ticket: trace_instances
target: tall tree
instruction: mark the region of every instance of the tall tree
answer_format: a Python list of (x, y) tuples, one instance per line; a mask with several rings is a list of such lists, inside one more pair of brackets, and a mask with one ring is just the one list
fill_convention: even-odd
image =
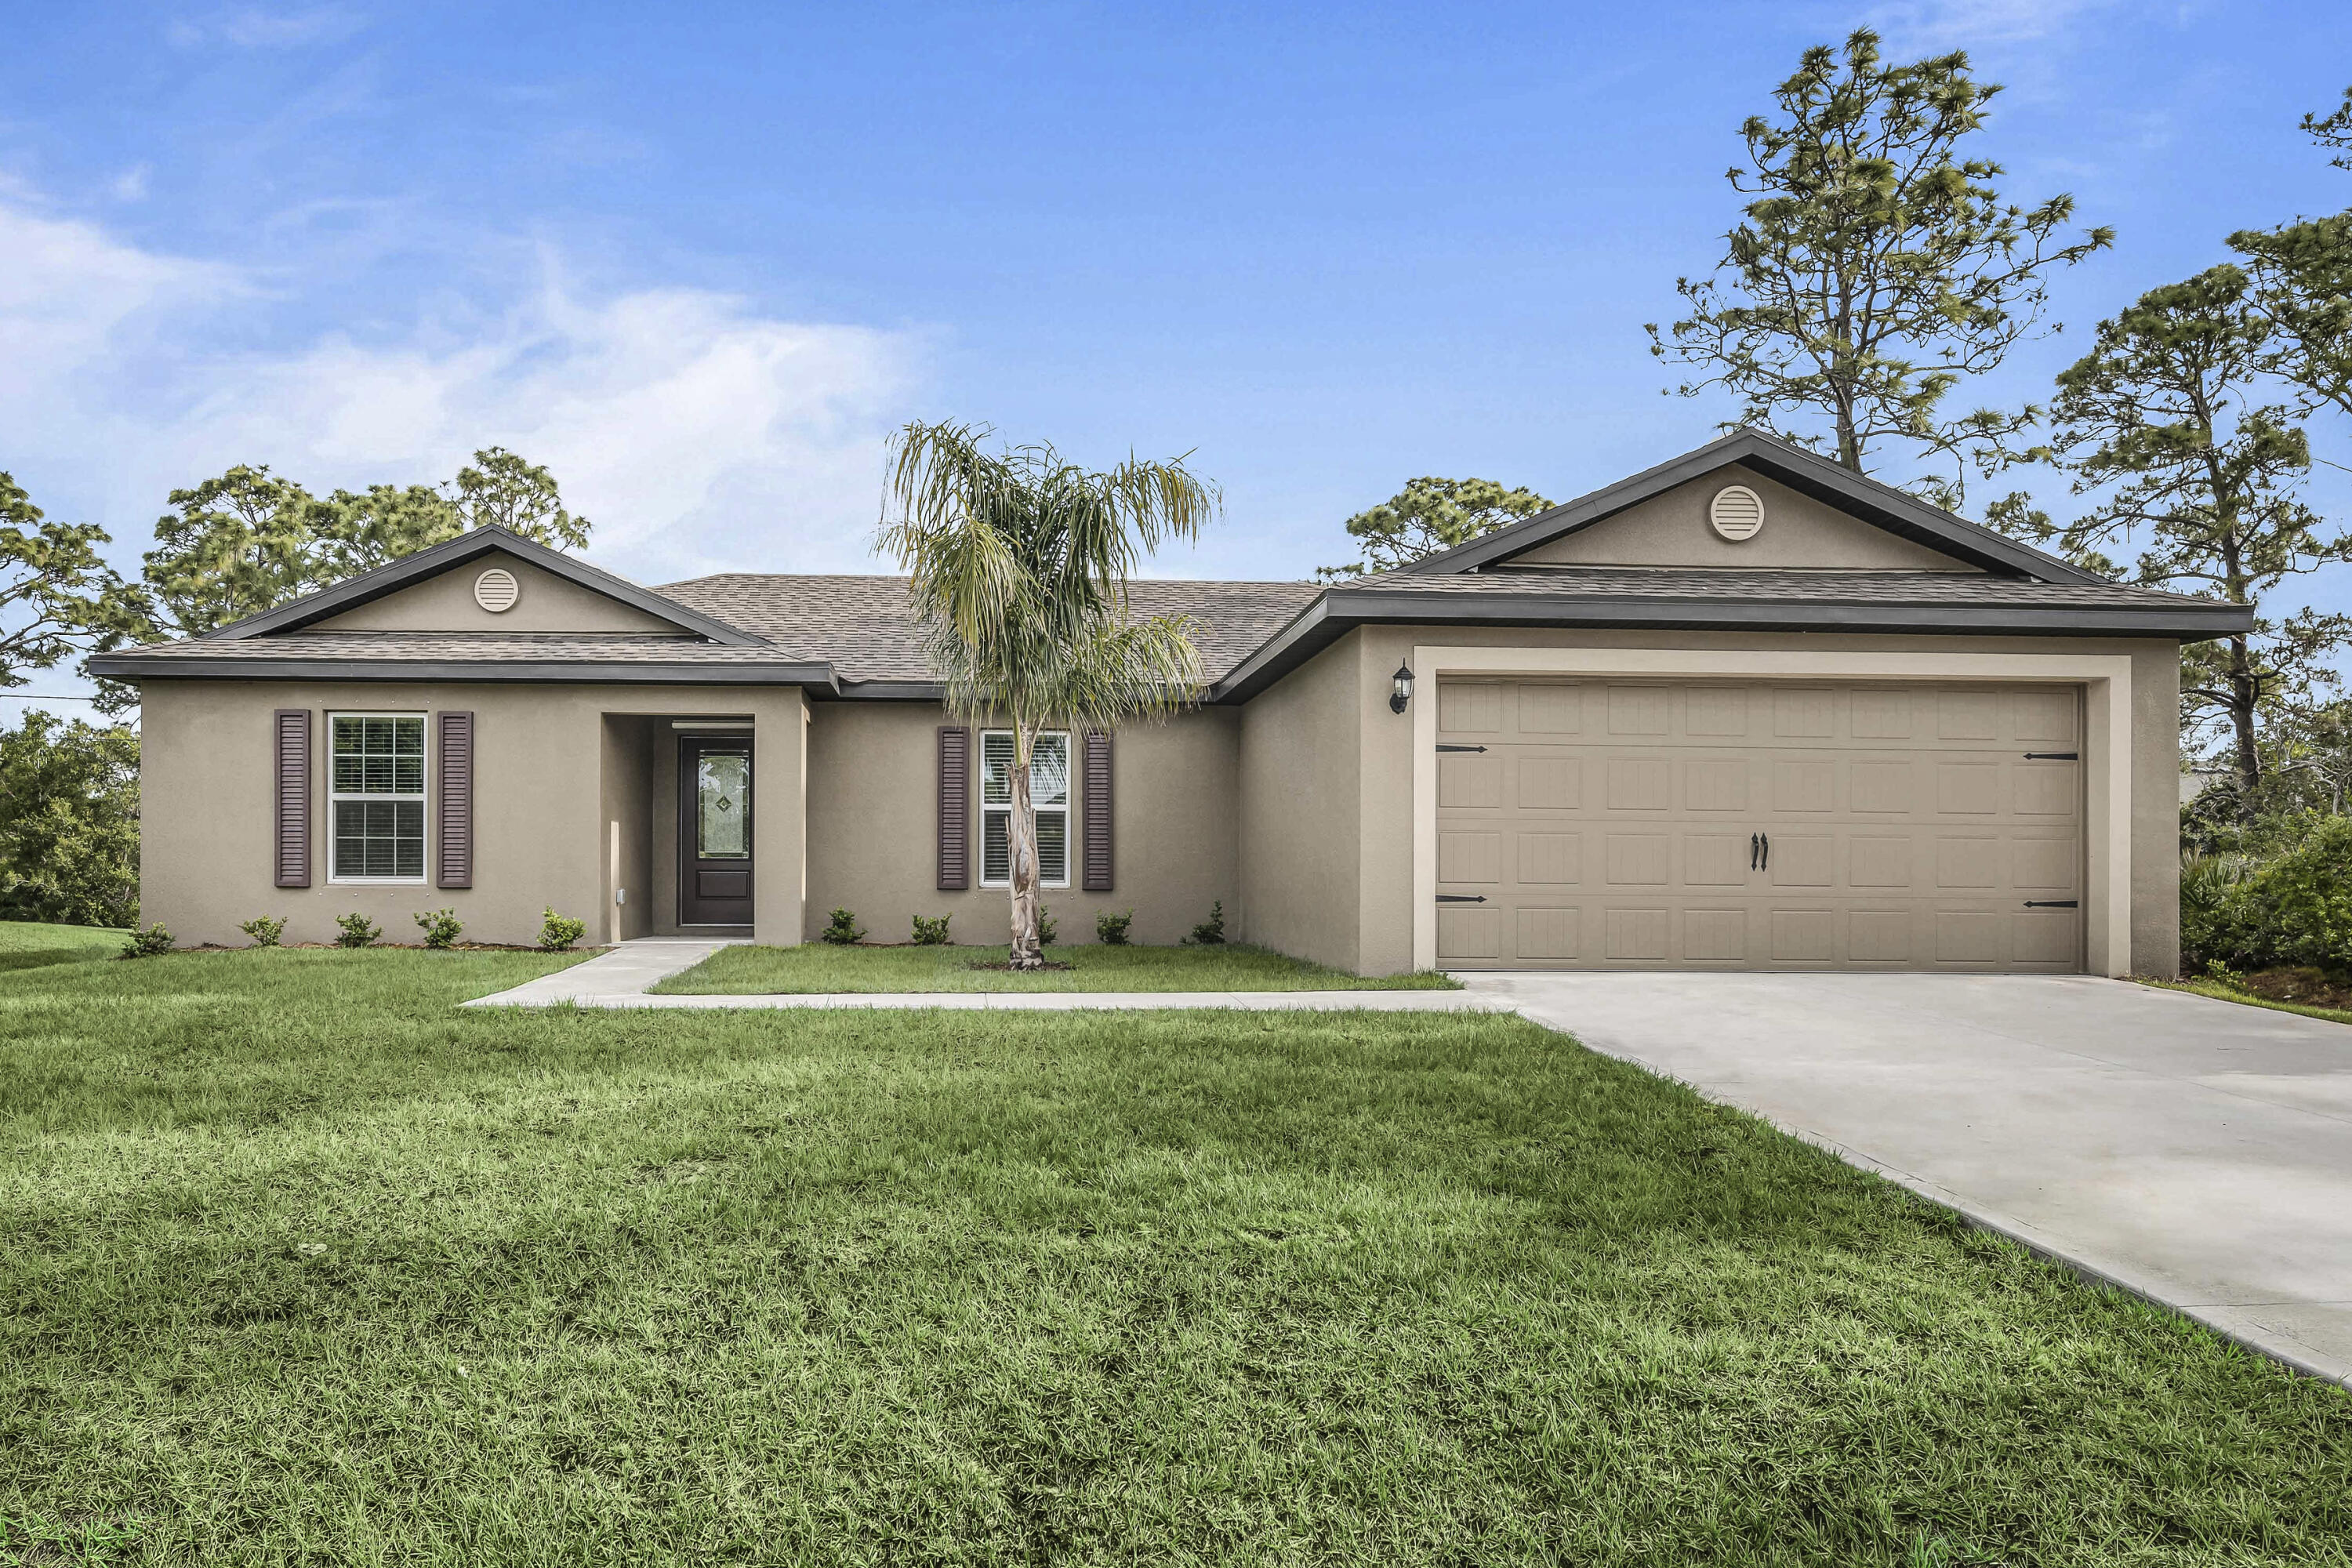
[[(2352, 210), (2267, 229), (2232, 233), (2228, 243), (2246, 258), (2255, 279), (2258, 302), (2278, 330), (2269, 363), (2276, 373), (2295, 384), (2314, 405), (2327, 405), (2352, 415)], [(2326, 119), (2306, 113), (2301, 125), (2323, 145), (2342, 150), (2331, 162), (2352, 170), (2352, 89), (2347, 89), (2344, 105)]]
[(299, 484), (272, 475), (267, 466), (240, 466), (169, 495), (170, 510), (155, 524), (156, 547), (144, 554), (142, 575), (148, 616), (157, 636), (196, 636), (255, 614), (321, 585), (321, 564), (316, 532), (327, 509)]
[(585, 549), (592, 527), (588, 520), (565, 510), (556, 479), (545, 467), (532, 464), (502, 447), (494, 447), (475, 452), (475, 466), (465, 467), (442, 489), (457, 513), (461, 530), (494, 523), (553, 549)]
[(1748, 164), (1727, 172), (1734, 189), (1751, 197), (1713, 275), (1676, 282), (1689, 313), (1669, 328), (1647, 327), (1654, 355), (1700, 373), (1675, 389), (1687, 397), (1719, 385), (1741, 398), (1740, 422), (1832, 450), (1841, 465), (1865, 473), (1874, 447), (1890, 439), (1951, 464), (1949, 476), (1922, 481), (1937, 500), (1957, 505), (1969, 457), (1983, 465), (2039, 411), (1946, 416), (1944, 400), (1965, 377), (1991, 370), (2042, 319), (2048, 275), (2113, 244), (2105, 226), (2063, 236), (2074, 213), (2072, 196), (2057, 195), (2029, 209), (2006, 203), (1992, 184), (2001, 166), (1959, 153), (2000, 88), (1974, 79), (1966, 53), (1954, 52), (1900, 66), (1885, 60), (1874, 32), (1855, 31), (1841, 52), (1817, 45), (1775, 92), (1780, 118), (1750, 117), (1742, 127)]
[(0, 919), (123, 927), (136, 921), (139, 875), (138, 735), (124, 726), (102, 727), (36, 710), (26, 713), (16, 729), (0, 730)]
[(2352, 170), (2352, 87), (2347, 88), (2342, 103), (2326, 116), (2308, 112), (2303, 118), (2300, 127), (2324, 147), (2335, 150), (2336, 155), (2330, 160), (2338, 167)]
[(0, 689), (22, 686), (31, 671), (50, 668), (78, 651), (111, 645), (137, 624), (135, 606), (125, 600), (121, 581), (99, 552), (110, 536), (96, 525), (63, 523), (47, 519), (9, 473), (0, 472)]
[(1048, 729), (1110, 728), (1130, 719), (1163, 716), (1195, 700), (1202, 668), (1183, 616), (1132, 616), (1127, 585), (1140, 556), (1167, 541), (1195, 538), (1221, 504), (1216, 490), (1177, 460), (1129, 460), (1106, 472), (1083, 471), (1045, 444), (984, 450), (992, 431), (962, 425), (910, 423), (894, 439), (886, 514), (877, 542), (908, 571), (910, 596), (950, 710), (970, 721), (1009, 728), (1013, 741), (1007, 831), (1011, 912), (1011, 965), (1019, 970), (1041, 966), (1039, 868), (1031, 774), (1038, 734)]
[[(2110, 574), (2116, 567), (2105, 552), (2120, 545), (2138, 550), (2134, 574), (2141, 584), (2174, 585), (2250, 606), (2287, 577), (2352, 558), (2352, 532), (2326, 524), (2296, 493), (2311, 462), (2305, 436), (2286, 407), (2258, 403), (2275, 335), (2242, 270), (2227, 264), (2147, 294), (2098, 329), (2095, 349), (2059, 376), (2052, 456), (2072, 473), (2074, 492), (2100, 497), (2082, 518), (2059, 525), (2016, 496), (1992, 509), (1993, 521)], [(2212, 720), (2221, 724), (2243, 809), (2254, 810), (2265, 770), (2259, 720), (2266, 706), (2335, 679), (2329, 658), (2352, 632), (2352, 617), (2306, 611), (2284, 620), (2258, 617), (2254, 631), (2183, 650), (2184, 710), (2192, 726)]]
[(1343, 579), (1391, 570), (1466, 542), (1508, 524), (1549, 510), (1554, 503), (1525, 488), (1507, 489), (1496, 481), (1479, 479), (1455, 479), (1424, 477), (1412, 479), (1394, 498), (1346, 520), (1346, 532), (1360, 541), (1364, 558), (1347, 564), (1317, 568), (1317, 576), (1326, 580)]

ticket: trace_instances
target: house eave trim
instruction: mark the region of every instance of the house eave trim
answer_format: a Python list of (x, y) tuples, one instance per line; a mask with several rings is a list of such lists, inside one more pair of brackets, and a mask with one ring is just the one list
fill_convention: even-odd
[(841, 683), (831, 664), (818, 660), (725, 664), (609, 662), (581, 660), (348, 660), (239, 658), (193, 658), (164, 654), (97, 655), (89, 662), (92, 675), (140, 680), (160, 679), (404, 682), (473, 682), (541, 684), (793, 685), (829, 697), (841, 695)]

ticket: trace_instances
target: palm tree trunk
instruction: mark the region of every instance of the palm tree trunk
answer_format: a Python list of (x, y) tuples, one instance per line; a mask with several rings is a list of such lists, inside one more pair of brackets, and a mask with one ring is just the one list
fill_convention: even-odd
[(1042, 946), (1039, 938), (1041, 905), (1034, 818), (1031, 787), (1031, 758), (1034, 732), (1025, 728), (1015, 731), (1015, 752), (1011, 782), (1011, 806), (1007, 816), (1011, 900), (1011, 938), (1009, 966), (1015, 970), (1032, 970), (1043, 967)]

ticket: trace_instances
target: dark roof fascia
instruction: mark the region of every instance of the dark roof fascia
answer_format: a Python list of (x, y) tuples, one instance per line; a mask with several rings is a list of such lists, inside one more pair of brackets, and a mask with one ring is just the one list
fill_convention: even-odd
[(2246, 605), (2196, 602), (2172, 605), (1969, 605), (1842, 603), (1813, 601), (1729, 601), (1514, 594), (1334, 588), (1216, 684), (1207, 700), (1219, 703), (1245, 701), (1350, 629), (1360, 625), (1503, 626), (1559, 629), (1764, 631), (2147, 637), (2197, 642), (2250, 630), (2253, 616)]
[(294, 630), (362, 605), (495, 551), (510, 553), (534, 566), (725, 646), (762, 646), (766, 640), (698, 612), (629, 581), (527, 539), (498, 525), (487, 525), (273, 608), (202, 634), (201, 638), (236, 640)]
[(885, 680), (845, 680), (831, 696), (845, 700), (908, 701), (935, 703), (944, 701), (946, 694), (945, 683), (928, 681)]
[(91, 674), (117, 679), (159, 679), (531, 683), (545, 684), (797, 685), (827, 698), (842, 695), (842, 684), (830, 662), (783, 661), (748, 663), (547, 660), (234, 658), (193, 658), (152, 652), (96, 655), (88, 661)]
[(1895, 488), (1854, 473), (1817, 454), (1753, 430), (1739, 430), (1676, 458), (1474, 541), (1396, 569), (1403, 574), (1441, 574), (1475, 571), (1582, 531), (1643, 501), (1728, 464), (1740, 463), (1815, 500), (1930, 549), (2000, 574), (2053, 583), (2100, 584), (2107, 579), (1931, 506)]

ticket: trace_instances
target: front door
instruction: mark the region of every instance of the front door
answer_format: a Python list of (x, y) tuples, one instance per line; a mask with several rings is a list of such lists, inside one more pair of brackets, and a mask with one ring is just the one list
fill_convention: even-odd
[(749, 737), (686, 736), (679, 737), (679, 850), (678, 922), (683, 926), (750, 926), (753, 921), (751, 856), (751, 744)]

